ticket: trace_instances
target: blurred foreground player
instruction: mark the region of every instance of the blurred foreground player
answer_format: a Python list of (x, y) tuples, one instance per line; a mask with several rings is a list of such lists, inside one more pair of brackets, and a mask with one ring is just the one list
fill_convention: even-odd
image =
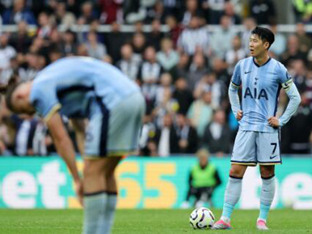
[[(286, 124), (297, 109), (300, 103), (300, 96), (296, 87), (286, 69), (282, 64), (274, 59), (269, 57), (268, 50), (274, 41), (274, 34), (268, 29), (260, 27), (256, 27), (251, 33), (249, 44), (249, 48), (252, 56), (239, 61), (235, 68), (229, 88), (229, 96), (232, 109), (233, 112), (239, 122), (239, 129), (235, 141), (231, 161), (230, 175), (225, 193), (223, 211), (221, 219), (215, 223), (213, 229), (230, 229), (230, 218), (234, 208), (240, 197), (242, 185), (242, 179), (248, 166), (253, 166), (260, 165), (260, 172), (262, 180), (262, 188), (260, 198), (260, 213), (256, 225), (258, 230), (268, 230), (266, 222), (269, 210), (273, 200), (275, 191), (275, 164), (281, 164), (280, 150), (279, 145), (279, 128)], [(285, 111), (281, 117), (277, 118), (276, 113), (280, 88), (283, 88), (289, 97), (289, 102)], [(238, 90), (242, 85), (242, 105), (240, 105)]]
[[(9, 109), (16, 113), (33, 114), (37, 112), (43, 117), (51, 133), (58, 152), (66, 163), (73, 177), (76, 187), (76, 191), (79, 199), (84, 204), (84, 217), (83, 234), (110, 233), (117, 201), (117, 189), (114, 172), (117, 165), (123, 156), (135, 151), (137, 147), (140, 128), (145, 108), (145, 103), (138, 86), (114, 67), (94, 59), (83, 57), (72, 57), (58, 60), (41, 71), (33, 81), (15, 84), (7, 89), (6, 102)], [(61, 114), (71, 119), (75, 128), (79, 149), (84, 158), (83, 180), (80, 179), (75, 162), (75, 150), (62, 121)]]

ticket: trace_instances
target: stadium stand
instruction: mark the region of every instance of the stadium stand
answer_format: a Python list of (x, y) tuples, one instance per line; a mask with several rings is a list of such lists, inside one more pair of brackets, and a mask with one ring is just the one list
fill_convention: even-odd
[[(5, 85), (12, 74), (23, 81), (35, 79), (38, 72), (50, 63), (62, 57), (78, 55), (93, 57), (115, 65), (141, 86), (148, 107), (141, 142), (141, 154), (147, 156), (161, 155), (165, 157), (179, 153), (195, 154), (203, 141), (208, 150), (215, 150), (208, 142), (220, 142), (223, 132), (221, 127), (209, 128), (210, 124), (218, 125), (218, 121), (213, 122), (213, 111), (218, 110), (225, 114), (226, 132), (229, 137), (220, 157), (231, 152), (235, 133), (238, 125), (231, 112), (227, 95), (227, 89), (234, 66), (238, 60), (248, 55), (248, 38), (250, 32), (256, 24), (269, 24), (271, 29), (276, 33), (276, 42), (272, 47), (270, 56), (278, 59), (283, 62), (290, 72), (304, 100), (295, 116), (283, 129), (282, 134), (283, 140), (282, 153), (311, 153), (312, 74), (312, 51), (311, 26), (305, 24), (311, 22), (311, 14), (308, 8), (304, 10), (298, 1), (293, 1), (294, 16), (297, 24), (289, 25), (276, 24), (278, 17), (274, 1), (261, 1), (268, 5), (268, 11), (261, 12), (258, 1), (169, 0), (147, 0), (143, 1), (119, 0), (65, 1), (51, 0), (47, 1), (29, 0), (0, 0), (0, 84)], [(31, 118), (12, 115), (6, 108), (2, 98), (0, 113), (0, 155), (48, 155), (56, 153), (51, 138), (40, 118)], [(285, 94), (281, 92), (278, 114), (282, 113), (287, 102)], [(161, 133), (169, 127), (170, 135), (165, 139), (161, 139)], [(190, 130), (198, 143), (192, 141), (194, 137), (188, 137)], [(68, 129), (72, 128), (71, 123), (65, 119)], [(170, 146), (171, 150), (159, 146)]]

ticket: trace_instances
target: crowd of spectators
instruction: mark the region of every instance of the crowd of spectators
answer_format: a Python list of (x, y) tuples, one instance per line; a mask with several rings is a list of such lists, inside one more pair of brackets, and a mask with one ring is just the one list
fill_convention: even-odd
[[(297, 113), (282, 130), (282, 153), (311, 153), (312, 109), (312, 37), (306, 33), (304, 23), (310, 20), (308, 13), (299, 11), (297, 5), (294, 5), (297, 20), (296, 31), (291, 34), (282, 34), (277, 31), (275, 6), (271, 0), (251, 0), (247, 5), (238, 0), (105, 0), (84, 1), (80, 0), (59, 1), (55, 0), (0, 0), (2, 25), (18, 25), (15, 33), (2, 31), (0, 35), (0, 86), (6, 83), (12, 74), (22, 81), (35, 79), (36, 74), (48, 64), (62, 57), (77, 55), (82, 56), (89, 56), (115, 65), (131, 79), (139, 84), (146, 101), (147, 107), (140, 143), (140, 155), (165, 157), (176, 154), (194, 154), (199, 148), (206, 148), (213, 155), (222, 156), (230, 153), (238, 125), (231, 111), (227, 95), (227, 89), (234, 67), (238, 60), (248, 56), (248, 46), (250, 31), (258, 24), (268, 24), (277, 38), (271, 49), (271, 57), (276, 58), (287, 67), (302, 95), (302, 102)], [(0, 154), (5, 155), (48, 155), (54, 152), (53, 142), (42, 120), (38, 117), (17, 116), (10, 113), (6, 108), (2, 98), (0, 113)], [(286, 93), (281, 93), (278, 114), (282, 113), (287, 103)], [(134, 24), (134, 32), (124, 32), (120, 30), (121, 24)], [(89, 24), (89, 31), (73, 31), (71, 26)], [(110, 24), (110, 32), (102, 32), (97, 29), (101, 24)], [(217, 30), (210, 32), (206, 29), (212, 24), (220, 25)], [(243, 30), (235, 31), (231, 26), (235, 24), (243, 24)], [(65, 118), (64, 120), (74, 139), (71, 122)], [(149, 24), (152, 30), (148, 33), (143, 30), (143, 24)], [(160, 27), (165, 24), (169, 31), (163, 32)], [(29, 27), (33, 24), (37, 26), (35, 31)], [(59, 25), (65, 26), (65, 30), (60, 30)]]

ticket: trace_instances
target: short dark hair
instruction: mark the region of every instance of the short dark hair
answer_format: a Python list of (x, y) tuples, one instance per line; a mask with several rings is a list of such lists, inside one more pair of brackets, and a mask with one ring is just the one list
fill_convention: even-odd
[(12, 85), (17, 83), (19, 79), (18, 73), (15, 71), (11, 73), (9, 79), (5, 82), (0, 82), (0, 93), (4, 95), (8, 92), (7, 91)]
[(19, 83), (15, 83), (9, 86), (6, 92), (5, 99), (6, 105), (9, 110), (13, 112), (16, 112), (13, 107), (12, 98), (12, 96), (17, 87), (23, 82), (17, 82)]
[(263, 41), (265, 41), (269, 43), (269, 49), (270, 47), (274, 42), (275, 38), (275, 37), (272, 31), (267, 28), (262, 27), (258, 26), (252, 30), (251, 34), (255, 34), (258, 35), (259, 38)]

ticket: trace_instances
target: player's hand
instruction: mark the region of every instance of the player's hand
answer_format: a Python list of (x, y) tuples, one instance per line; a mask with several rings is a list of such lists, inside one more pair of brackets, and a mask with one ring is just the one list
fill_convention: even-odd
[(179, 141), (179, 146), (182, 148), (187, 148), (188, 144), (188, 141), (184, 139), (183, 139)]
[(271, 127), (276, 127), (274, 128), (279, 127), (279, 121), (277, 117), (273, 116), (269, 118), (268, 117), (268, 122)]
[(82, 207), (83, 205), (83, 184), (81, 179), (80, 179), (76, 181), (75, 182), (75, 189), (79, 203), (80, 203)]
[(236, 118), (239, 122), (241, 119), (242, 119), (243, 115), (242, 109), (241, 111), (240, 109), (237, 113)]

